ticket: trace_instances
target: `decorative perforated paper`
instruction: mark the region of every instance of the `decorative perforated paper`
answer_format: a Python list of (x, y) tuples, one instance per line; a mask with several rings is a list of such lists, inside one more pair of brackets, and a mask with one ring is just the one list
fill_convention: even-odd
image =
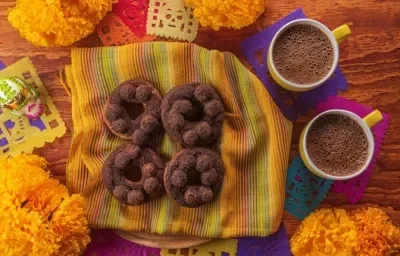
[(111, 230), (93, 230), (91, 235), (92, 240), (84, 254), (86, 256), (134, 256), (138, 255), (143, 256), (226, 256), (290, 256), (289, 240), (284, 226), (282, 223), (277, 232), (267, 237), (246, 237), (235, 239), (216, 239), (206, 243), (188, 248), (172, 249), (158, 249), (139, 245), (124, 238), (119, 236)]
[(175, 249), (162, 249), (160, 256), (198, 256), (204, 255), (227, 256), (236, 256), (237, 246), (237, 239), (216, 239), (201, 245), (189, 248)]
[(120, 19), (124, 22), (137, 37), (142, 37), (146, 35), (146, 24), (147, 16), (149, 5), (149, 0), (120, 0), (113, 5), (113, 12), (118, 15)]
[(317, 176), (307, 169), (299, 156), (296, 156), (289, 166), (286, 187), (286, 192), (285, 209), (296, 217), (297, 219), (302, 220), (318, 207), (330, 189), (333, 181), (324, 179)]
[(99, 37), (105, 46), (109, 46), (124, 45), (132, 43), (144, 42), (148, 41), (152, 41), (156, 38), (154, 36), (150, 36), (144, 35), (143, 37), (139, 37), (134, 34), (122, 21), (118, 16), (110, 12), (106, 16), (97, 27), (97, 32)]
[(45, 142), (53, 142), (56, 138), (64, 135), (66, 131), (65, 125), (61, 118), (59, 113), (53, 102), (49, 96), (39, 77), (35, 68), (29, 58), (25, 58), (0, 71), (0, 77), (11, 77), (15, 76), (25, 80), (29, 84), (35, 88), (38, 92), (41, 100), (45, 106), (44, 110), (40, 118), (33, 120), (29, 120), (23, 116), (19, 117), (13, 114), (7, 109), (0, 109), (0, 158), (4, 158), (10, 156), (14, 156), (23, 153), (32, 153), (35, 148), (39, 148), (44, 146)]
[(123, 238), (119, 236), (111, 230), (93, 230), (91, 237), (91, 242), (88, 246), (83, 256), (160, 256), (160, 249), (153, 248), (139, 245)]
[[(365, 171), (360, 175), (352, 179), (345, 181), (335, 181), (332, 187), (332, 191), (340, 193), (347, 195), (348, 199), (351, 204), (356, 204), (362, 197), (367, 186), (374, 167), (377, 159), (379, 155), (380, 148), (387, 130), (389, 121), (389, 117), (386, 113), (382, 113), (383, 119), (377, 124), (372, 128), (375, 140), (375, 145), (374, 154), (371, 162)], [(326, 111), (330, 109), (342, 109), (347, 110), (353, 112), (358, 115), (362, 118), (364, 117), (373, 111), (373, 109), (360, 104), (356, 102), (339, 97), (329, 97), (326, 101), (319, 104), (316, 109), (316, 115), (322, 112)]]
[(147, 21), (147, 33), (151, 35), (155, 35), (169, 38), (173, 38), (177, 39), (184, 40), (191, 42), (196, 38), (198, 29), (198, 21), (194, 18), (193, 13), (193, 8), (188, 7), (184, 6), (183, 0), (150, 0), (150, 5), (148, 10)]
[(298, 93), (299, 92), (292, 92), (284, 89), (273, 81), (274, 80), (270, 77), (266, 61), (268, 49), (273, 37), (280, 28), (291, 21), (306, 17), (300, 8), (276, 23), (247, 39), (242, 42), (241, 47), (251, 65), (256, 73), (267, 89), (269, 93), (284, 115), (290, 120), (295, 121), (298, 115), (305, 115), (311, 109), (315, 108), (318, 103), (326, 100), (328, 96), (336, 95), (341, 90), (347, 90), (347, 80), (338, 66), (331, 78), (326, 81), (323, 85), (311, 91)]
[(238, 243), (237, 254), (239, 256), (245, 256), (252, 255), (256, 256), (260, 255), (271, 256), (291, 256), (289, 241), (283, 222), (279, 228), (277, 232), (267, 237), (247, 237), (238, 239)]

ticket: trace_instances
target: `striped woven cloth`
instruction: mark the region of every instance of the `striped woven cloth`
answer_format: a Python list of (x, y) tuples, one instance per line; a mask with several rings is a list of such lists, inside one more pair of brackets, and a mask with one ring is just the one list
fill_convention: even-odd
[[(180, 43), (155, 42), (113, 47), (78, 49), (72, 50), (72, 64), (65, 69), (65, 80), (72, 96), (72, 113), (74, 125), (73, 139), (67, 165), (67, 184), (71, 192), (83, 194), (89, 201), (88, 219), (92, 228), (109, 228), (130, 231), (140, 231), (164, 234), (187, 234), (213, 238), (224, 238), (246, 236), (266, 236), (276, 231), (281, 221), (285, 195), (284, 191), (291, 135), (292, 125), (281, 113), (258, 78), (245, 68), (233, 54), (226, 52), (210, 51), (192, 44)], [(113, 198), (103, 185), (101, 171), (103, 163), (109, 154), (123, 142), (109, 132), (102, 119), (102, 109), (106, 102), (108, 96), (117, 85), (126, 80), (136, 78), (152, 81), (163, 96), (174, 86), (194, 81), (213, 85), (221, 96), (225, 106), (226, 118), (224, 122), (220, 147), (221, 155), (226, 171), (223, 185), (219, 198), (213, 203), (194, 209), (181, 207), (166, 195), (159, 199), (143, 205), (134, 207), (123, 205)], [(180, 150), (180, 146), (165, 135), (161, 135), (155, 149), (168, 161), (174, 153)]]

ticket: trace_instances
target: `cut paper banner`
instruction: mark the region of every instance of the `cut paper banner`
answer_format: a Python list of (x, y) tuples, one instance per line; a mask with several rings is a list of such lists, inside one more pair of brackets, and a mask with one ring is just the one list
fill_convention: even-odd
[(83, 256), (148, 256), (160, 256), (160, 249), (153, 248), (139, 245), (123, 238), (119, 236), (111, 230), (93, 230), (91, 237), (91, 242), (88, 246)]
[(253, 68), (256, 74), (264, 84), (272, 98), (281, 110), (285, 117), (293, 121), (297, 120), (298, 115), (305, 115), (310, 109), (314, 109), (318, 103), (326, 100), (328, 96), (336, 95), (341, 90), (347, 90), (347, 81), (344, 75), (338, 67), (332, 77), (321, 86), (316, 89), (306, 92), (297, 93), (286, 90), (276, 84), (270, 76), (266, 62), (267, 54), (269, 46), (276, 32), (283, 26), (291, 21), (302, 18), (307, 18), (300, 8), (296, 10), (276, 23), (247, 39), (242, 42), (241, 47), (246, 57)]
[(227, 256), (235, 256), (237, 249), (237, 239), (216, 239), (201, 245), (189, 248), (175, 249), (162, 249), (160, 256), (191, 256), (204, 255)]
[(184, 6), (183, 0), (150, 0), (150, 6), (148, 11), (147, 22), (147, 33), (151, 35), (155, 35), (164, 37), (177, 39), (184, 40), (191, 42), (196, 38), (198, 29), (198, 21), (194, 18), (193, 13), (193, 8), (188, 7)]
[(277, 232), (267, 237), (246, 237), (235, 239), (215, 239), (204, 244), (188, 248), (172, 249), (158, 249), (139, 245), (121, 237), (111, 230), (93, 230), (92, 235), (92, 240), (83, 256), (134, 256), (138, 255), (143, 256), (291, 256), (290, 252), (289, 239), (283, 224), (281, 224)]
[(289, 212), (297, 218), (297, 219), (302, 220), (317, 208), (330, 190), (333, 181), (324, 179), (317, 176), (307, 169), (299, 156), (296, 156), (289, 165), (286, 187), (286, 191), (285, 210)]
[(279, 228), (277, 232), (270, 236), (266, 237), (246, 237), (238, 239), (238, 243), (237, 254), (239, 256), (257, 256), (261, 255), (270, 256), (291, 256), (289, 241), (287, 233), (283, 223), (282, 223)]
[(138, 38), (146, 36), (146, 24), (147, 16), (149, 5), (149, 0), (120, 0), (116, 2), (118, 3), (113, 4), (113, 11), (130, 29)]
[(143, 42), (152, 41), (156, 38), (154, 36), (150, 36), (144, 35), (143, 37), (139, 37), (134, 34), (121, 20), (118, 16), (111, 12), (106, 15), (106, 16), (97, 27), (97, 33), (100, 39), (103, 43), (103, 45), (108, 46), (124, 45), (132, 43), (136, 43)]
[(58, 137), (63, 136), (66, 132), (66, 128), (55, 105), (49, 96), (39, 77), (35, 68), (29, 58), (27, 57), (0, 71), (0, 77), (11, 77), (16, 76), (23, 79), (37, 90), (44, 105), (44, 111), (40, 117), (33, 120), (29, 120), (23, 116), (19, 117), (13, 114), (7, 109), (0, 109), (0, 158), (5, 158), (9, 156), (14, 156), (23, 153), (32, 153), (35, 148), (39, 148), (44, 146), (46, 142), (52, 142)]

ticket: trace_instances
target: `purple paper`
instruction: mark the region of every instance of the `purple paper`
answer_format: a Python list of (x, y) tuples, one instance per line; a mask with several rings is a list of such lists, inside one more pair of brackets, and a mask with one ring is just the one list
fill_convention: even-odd
[(123, 238), (119, 236), (111, 230), (93, 230), (91, 236), (92, 240), (87, 249), (83, 255), (86, 256), (160, 256), (160, 249), (153, 248), (139, 245)]
[[(338, 91), (347, 89), (347, 81), (344, 75), (338, 66), (331, 78), (318, 88), (307, 92), (292, 92), (284, 89), (275, 83), (271, 77), (270, 79), (268, 68), (265, 60), (267, 56), (268, 48), (273, 37), (278, 30), (288, 22), (306, 17), (301, 9), (298, 9), (276, 23), (243, 41), (241, 45), (242, 50), (253, 68), (256, 74), (264, 84), (269, 93), (284, 115), (284, 116), (290, 120), (295, 121), (298, 115), (303, 115), (307, 114), (308, 110), (315, 108), (318, 103), (333, 95), (337, 95)], [(261, 60), (257, 57), (262, 56)]]
[(29, 123), (30, 125), (35, 127), (39, 129), (41, 131), (45, 130), (46, 128), (45, 124), (43, 122), (40, 118), (35, 118), (37, 119), (29, 119)]
[[(371, 175), (377, 159), (379, 155), (380, 148), (384, 138), (388, 125), (389, 121), (389, 117), (387, 113), (382, 113), (383, 119), (376, 125), (371, 129), (374, 135), (375, 139), (375, 147), (373, 156), (372, 160), (370, 164), (364, 172), (360, 175), (350, 180), (344, 181), (335, 181), (332, 187), (332, 191), (346, 194), (351, 204), (356, 204), (362, 197), (368, 184)], [(319, 104), (316, 109), (316, 115), (327, 110), (332, 109), (340, 109), (347, 110), (353, 112), (362, 118), (364, 117), (373, 111), (373, 109), (362, 105), (356, 102), (352, 101), (339, 97), (329, 97), (326, 101)]]
[(284, 226), (282, 222), (278, 231), (274, 234), (267, 237), (247, 237), (238, 239), (237, 256), (273, 256), (277, 255), (282, 256), (289, 256), (291, 255), (290, 251), (289, 240)]
[(6, 67), (3, 62), (0, 61), (0, 70), (4, 69)]
[[(41, 119), (39, 118), (35, 119), (30, 119), (29, 122), (30, 126), (31, 126), (38, 128), (41, 132), (42, 131), (47, 128), (45, 126), (45, 125)], [(6, 120), (4, 123), (4, 125), (8, 130), (12, 130), (13, 127), (14, 129), (15, 124), (16, 123), (10, 120)], [(8, 144), (8, 142), (6, 138), (2, 138), (4, 139), (0, 140), (0, 148)], [(2, 113), (2, 112), (0, 109), (0, 117)], [(24, 137), (19, 138), (22, 140)], [(1, 135), (1, 131), (0, 129), (0, 133)]]
[[(110, 230), (93, 230), (91, 236), (92, 240), (84, 254), (84, 256), (116, 256), (114, 255), (123, 256), (160, 256), (160, 249), (153, 248), (139, 245), (123, 238)], [(290, 256), (290, 251), (289, 240), (284, 226), (282, 222), (278, 231), (272, 235), (267, 237), (253, 237), (239, 238), (238, 241), (237, 256), (270, 256), (268, 255)], [(222, 252), (222, 254), (217, 256), (229, 256), (227, 252)]]

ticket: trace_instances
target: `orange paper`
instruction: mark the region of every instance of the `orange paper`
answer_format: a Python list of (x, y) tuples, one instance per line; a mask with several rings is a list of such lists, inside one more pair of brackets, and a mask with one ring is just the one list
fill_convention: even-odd
[(118, 16), (111, 12), (106, 15), (106, 16), (97, 27), (98, 36), (101, 40), (105, 46), (109, 46), (124, 45), (134, 43), (153, 41), (156, 37), (152, 36), (137, 37), (122, 21)]

